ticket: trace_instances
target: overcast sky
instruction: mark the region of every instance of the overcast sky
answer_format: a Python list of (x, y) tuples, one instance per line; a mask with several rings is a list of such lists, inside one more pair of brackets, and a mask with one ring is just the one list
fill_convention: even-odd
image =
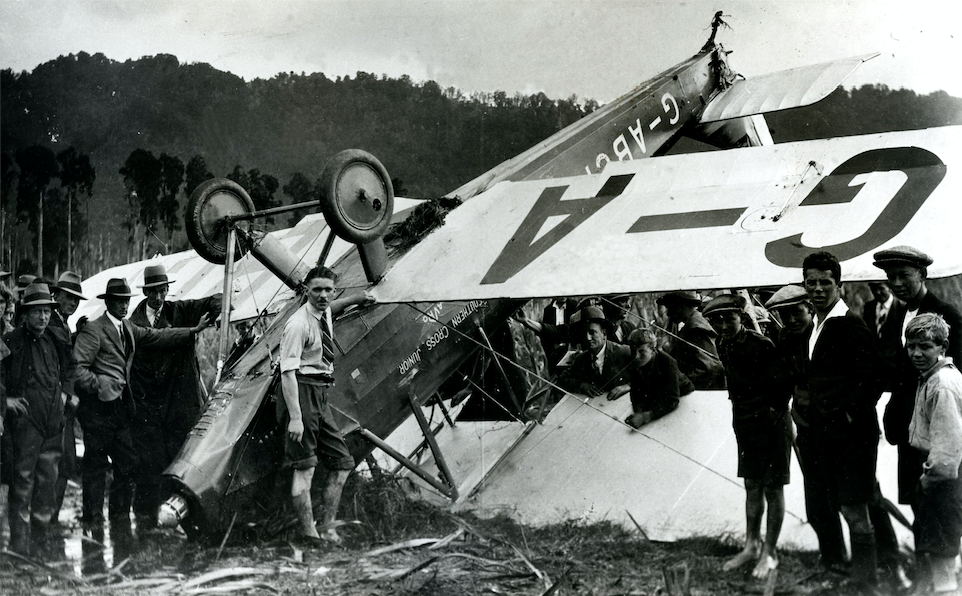
[(99, 52), (117, 61), (162, 53), (173, 54), (183, 62), (203, 62), (246, 78), (268, 78), (279, 72), (322, 72), (330, 77), (362, 71), (436, 82), (466, 91), (544, 92), (554, 98), (572, 96), (609, 101), (651, 76), (697, 52), (710, 33), (708, 26), (715, 11), (723, 8), (732, 28), (721, 32), (719, 39), (730, 52), (730, 66), (746, 76), (877, 51), (883, 54), (861, 67), (845, 86), (876, 82), (926, 93), (941, 89), (962, 98), (962, 43), (962, 3), (957, 0), (796, 0), (749, 1), (735, 0), (673, 2), (646, 0), (350, 0), (0, 0), (0, 67), (27, 71), (62, 54)]

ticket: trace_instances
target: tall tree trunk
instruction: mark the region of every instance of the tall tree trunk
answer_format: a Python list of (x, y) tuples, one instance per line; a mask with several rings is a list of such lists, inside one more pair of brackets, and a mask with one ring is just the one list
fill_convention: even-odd
[(37, 252), (38, 258), (37, 275), (43, 277), (43, 215), (44, 211), (43, 206), (43, 199), (44, 191), (41, 189), (40, 194), (37, 241)]
[(72, 193), (68, 191), (68, 212), (67, 217), (68, 221), (67, 256), (67, 269), (72, 271)]

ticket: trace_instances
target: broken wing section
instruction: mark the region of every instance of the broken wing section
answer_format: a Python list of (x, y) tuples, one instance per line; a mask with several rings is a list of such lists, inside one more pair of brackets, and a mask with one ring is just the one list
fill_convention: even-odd
[(717, 95), (708, 105), (699, 119), (701, 123), (706, 123), (805, 106), (821, 100), (833, 91), (864, 62), (879, 55), (874, 53), (824, 63), (786, 70), (747, 79), (740, 78), (734, 84)]
[(882, 279), (882, 272), (873, 266), (872, 252), (902, 243), (915, 246), (934, 257), (930, 278), (962, 273), (962, 239), (955, 230), (962, 184), (957, 168), (962, 162), (962, 126), (932, 129), (812, 141), (611, 163), (602, 174), (545, 180), (501, 183), (450, 213), (444, 225), (403, 257), (373, 289), (379, 301), (392, 302), (513, 298), (762, 286), (801, 282), (801, 261), (814, 250), (831, 250), (842, 262), (846, 281)]

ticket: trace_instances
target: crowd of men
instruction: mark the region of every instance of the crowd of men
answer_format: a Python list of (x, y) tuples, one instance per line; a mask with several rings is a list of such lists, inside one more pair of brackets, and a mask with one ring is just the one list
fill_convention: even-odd
[[(102, 546), (107, 526), (116, 551), (136, 534), (142, 538), (158, 528), (158, 508), (171, 492), (163, 475), (201, 415), (206, 396), (195, 351), (195, 336), (214, 321), (223, 307), (221, 294), (197, 300), (166, 300), (171, 280), (162, 265), (150, 265), (144, 270), (143, 300), (130, 312), (130, 301), (135, 295), (124, 278), (110, 279), (99, 299), (104, 300), (105, 314), (92, 320), (79, 320), (75, 331), (69, 322), (83, 296), (80, 276), (67, 270), (54, 282), (29, 276), (19, 277), (15, 294), (3, 292), (5, 318), (0, 329), (0, 410), (4, 443), (0, 458), (9, 492), (10, 551), (26, 556), (53, 557), (63, 541), (51, 540), (69, 478), (77, 479), (75, 419), (82, 430), (84, 453), (79, 472), (82, 489), (81, 525), (86, 538), (83, 545)], [(326, 267), (315, 267), (305, 276), (304, 304), (286, 323), (280, 346), (282, 399), (278, 401), (277, 420), (285, 432), (283, 468), (292, 470), (291, 503), (300, 525), (296, 540), (308, 548), (341, 541), (333, 524), (344, 484), (355, 463), (328, 405), (328, 392), (334, 381), (333, 317), (349, 306), (371, 304), (374, 299), (366, 291), (334, 299), (336, 275)], [(319, 507), (312, 504), (311, 489), (315, 468), (320, 461), (328, 471), (321, 482)], [(321, 533), (315, 524), (315, 510), (321, 517)]]
[[(954, 563), (962, 533), (962, 376), (954, 364), (962, 355), (962, 314), (925, 287), (930, 257), (915, 248), (901, 246), (877, 252), (873, 258), (888, 282), (871, 284), (873, 299), (857, 314), (843, 300), (840, 262), (828, 252), (813, 253), (803, 261), (801, 285), (783, 286), (766, 300), (769, 312), (748, 303), (747, 293), (719, 293), (706, 301), (691, 291), (670, 292), (657, 299), (670, 324), (664, 328), (630, 315), (632, 296), (552, 300), (538, 322), (520, 312), (516, 318), (540, 336), (555, 383), (566, 391), (615, 400), (630, 392), (632, 411), (624, 423), (638, 429), (670, 413), (694, 389), (727, 389), (738, 450), (738, 473), (746, 488), (746, 545), (723, 566), (727, 571), (753, 562), (755, 577), (764, 577), (778, 566), (777, 541), (785, 510), (783, 488), (788, 482), (793, 449), (802, 469), (808, 519), (817, 536), (823, 565), (846, 575), (869, 594), (882, 581), (895, 589), (907, 586), (894, 531), (876, 476), (880, 428), (875, 406), (884, 391), (892, 392), (883, 417), (885, 439), (898, 447), (899, 502), (912, 506), (919, 578), (937, 592), (957, 590)], [(166, 301), (171, 281), (161, 265), (144, 270), (143, 299), (128, 318), (132, 290), (124, 279), (110, 279), (101, 295), (107, 312), (72, 329), (69, 322), (83, 296), (80, 276), (67, 270), (55, 282), (21, 275), (14, 293), (2, 291), (4, 319), (0, 323), (2, 465), (9, 492), (10, 551), (43, 556), (52, 525), (57, 522), (67, 480), (77, 477), (74, 418), (83, 432), (82, 527), (94, 542), (103, 542), (105, 497), (110, 523), (148, 533), (156, 527), (158, 506), (169, 492), (162, 475), (199, 417), (205, 396), (194, 349), (196, 335), (218, 317), (221, 295), (199, 300)], [(334, 300), (336, 275), (318, 266), (305, 279), (305, 303), (286, 323), (280, 346), (281, 388), (277, 417), (284, 434), (284, 465), (292, 470), (291, 504), (300, 522), (299, 539), (308, 546), (340, 541), (331, 525), (345, 480), (355, 463), (330, 413), (326, 395), (333, 382), (333, 315), (351, 305), (370, 304), (367, 292)], [(324, 530), (318, 533), (310, 489), (318, 462), (329, 471), (323, 483)], [(848, 527), (850, 549), (843, 540), (842, 519)]]
[[(657, 300), (670, 324), (663, 327), (632, 314), (634, 326), (624, 320), (630, 304), (624, 296), (551, 302), (541, 322), (519, 313), (518, 320), (538, 334), (549, 357), (547, 372), (563, 390), (613, 400), (630, 391), (633, 413), (624, 421), (636, 429), (674, 410), (683, 396), (695, 389), (728, 389), (738, 450), (738, 472), (746, 487), (746, 546), (723, 566), (728, 571), (752, 562), (754, 577), (763, 578), (778, 565), (776, 546), (785, 510), (783, 488), (789, 481), (791, 454), (794, 450), (802, 471), (808, 520), (817, 535), (822, 564), (868, 594), (882, 587), (897, 592), (911, 584), (902, 566), (895, 531), (876, 477), (880, 429), (876, 408), (883, 391), (892, 392), (883, 414), (884, 437), (898, 448), (898, 501), (913, 508), (917, 584), (936, 593), (958, 590), (954, 565), (962, 535), (962, 377), (954, 364), (962, 355), (962, 313), (929, 291), (925, 282), (931, 258), (914, 247), (900, 246), (875, 253), (875, 263), (888, 282), (869, 284), (873, 297), (858, 314), (842, 299), (842, 271), (838, 260), (828, 252), (814, 253), (804, 260), (801, 283), (776, 290), (761, 309), (736, 293), (721, 293), (705, 301), (693, 292), (669, 292)], [(850, 548), (844, 543), (842, 519), (848, 527)], [(761, 537), (761, 524), (767, 508), (766, 537)], [(549, 359), (569, 348), (559, 364)]]
[[(76, 330), (69, 323), (84, 297), (79, 274), (67, 270), (55, 281), (22, 274), (12, 292), (2, 291), (5, 317), (0, 325), (2, 450), (0, 454), (3, 482), (8, 485), (9, 550), (22, 555), (53, 556), (52, 527), (57, 524), (68, 481), (82, 479), (82, 528), (92, 543), (104, 543), (104, 503), (110, 471), (109, 508), (110, 527), (147, 534), (157, 526), (156, 511), (167, 490), (162, 475), (198, 419), (204, 396), (194, 345), (194, 337), (211, 323), (220, 312), (221, 295), (199, 300), (166, 301), (165, 297), (171, 281), (162, 265), (147, 266), (141, 288), (146, 298), (127, 318), (131, 298), (135, 296), (124, 279), (110, 279), (101, 295), (107, 311), (95, 320), (80, 320)], [(75, 433), (78, 423), (83, 435), (84, 458), (78, 471)], [(132, 525), (131, 506), (136, 516)]]

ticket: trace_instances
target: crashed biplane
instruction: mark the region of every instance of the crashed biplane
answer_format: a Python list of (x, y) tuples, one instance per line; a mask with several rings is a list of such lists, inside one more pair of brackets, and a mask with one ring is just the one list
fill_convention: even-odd
[[(468, 358), (480, 351), (491, 353), (494, 367), (509, 368), (497, 355), (489, 337), (530, 297), (758, 286), (798, 282), (802, 257), (823, 246), (844, 260), (848, 279), (877, 278), (869, 253), (886, 244), (919, 244), (948, 268), (929, 275), (957, 274), (959, 249), (951, 234), (933, 234), (930, 225), (944, 226), (960, 186), (947, 165), (959, 158), (959, 130), (951, 128), (773, 145), (762, 113), (807, 105), (825, 97), (870, 55), (746, 79), (729, 68), (726, 50), (712, 40), (699, 52), (518, 156), (449, 193), (465, 200), (438, 229), (405, 253), (389, 253), (382, 238), (392, 219), (394, 197), (387, 172), (373, 156), (353, 149), (334, 157), (323, 172), (321, 208), (329, 226), (319, 260), (339, 274), (338, 288), (370, 288), (379, 304), (344, 314), (335, 323), (337, 363), (331, 406), (358, 462), (378, 447), (450, 499), (458, 498), (457, 484), (421, 408)], [(220, 371), (202, 417), (166, 474), (175, 493), (161, 508), (162, 524), (181, 524), (191, 536), (223, 530), (236, 519), (271, 513), (263, 498), (273, 487), (281, 453), (274, 403), (281, 398), (276, 354), (284, 324), (300, 303), (294, 299), (277, 313), (270, 327), (246, 352)], [(229, 297), (236, 258), (247, 252), (296, 291), (309, 267), (252, 223), (256, 218), (308, 204), (257, 212), (244, 190), (230, 181), (212, 179), (194, 191), (188, 207), (187, 226), (192, 245), (205, 258), (225, 265), (225, 295)], [(383, 440), (413, 414), (437, 463), (437, 473), (425, 469)], [(683, 135), (707, 142), (726, 151), (665, 156)], [(506, 382), (504, 408), (520, 416), (525, 402)], [(327, 261), (336, 236), (354, 243), (356, 248)], [(227, 349), (226, 333), (221, 348), (221, 362)]]

